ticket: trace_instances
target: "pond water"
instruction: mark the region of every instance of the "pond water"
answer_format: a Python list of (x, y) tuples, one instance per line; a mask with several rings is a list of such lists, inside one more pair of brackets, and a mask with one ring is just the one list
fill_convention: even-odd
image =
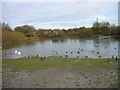
[[(114, 55), (116, 57), (118, 57), (118, 40), (116, 40), (109, 36), (100, 36), (99, 38), (93, 39), (75, 39), (64, 39), (52, 40), (36, 41), (33, 43), (29, 43), (21, 46), (6, 50), (3, 50), (2, 55), (3, 53), (3, 58), (15, 58), (26, 57), (30, 56), (30, 57), (38, 55), (40, 57), (57, 56), (59, 56), (71, 58), (85, 58), (87, 56), (89, 58), (110, 58)], [(16, 50), (21, 52), (21, 55), (14, 54)]]

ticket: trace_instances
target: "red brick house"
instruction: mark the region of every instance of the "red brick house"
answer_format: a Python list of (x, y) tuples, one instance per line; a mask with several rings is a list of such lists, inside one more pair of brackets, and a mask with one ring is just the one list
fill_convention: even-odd
[(60, 31), (61, 30), (55, 29), (53, 31), (52, 29), (50, 33), (58, 34)]

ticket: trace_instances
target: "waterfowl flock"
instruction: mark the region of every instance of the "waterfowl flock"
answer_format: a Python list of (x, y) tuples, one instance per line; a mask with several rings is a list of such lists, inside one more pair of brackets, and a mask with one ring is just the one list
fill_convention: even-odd
[[(82, 58), (83, 57), (81, 53), (84, 52), (92, 52), (91, 55), (93, 52), (93, 55), (99, 58), (104, 58), (105, 54), (102, 55), (99, 51), (86, 51), (85, 49), (80, 49), (79, 47), (77, 51), (65, 51), (65, 55), (61, 54), (63, 55), (57, 54), (61, 52), (56, 51), (58, 52), (55, 54), (60, 56), (58, 57), (64, 57), (68, 58), (69, 57), (73, 54), (76, 55), (76, 58)], [(118, 57), (116, 57), (113, 55), (112, 54), (111, 58), (116, 58), (117, 61)], [(84, 56), (84, 58), (90, 58), (89, 55), (85, 55), (87, 56)], [(104, 49), (108, 48), (106, 47), (108, 46), (104, 47)], [(99, 47), (97, 45), (94, 47)], [(54, 50), (53, 54), (55, 52)], [(115, 49), (117, 49), (116, 47)], [(81, 54), (81, 55), (80, 56), (80, 54)]]
[(20, 51), (16, 50), (14, 52), (10, 51), (6, 53), (4, 53), (5, 57), (7, 55), (21, 55), (22, 53)]
[[(52, 54), (53, 52), (55, 56), (59, 56), (60, 58), (63, 57), (69, 58), (71, 54), (72, 56), (72, 54), (76, 55), (76, 58), (82, 58), (83, 57), (81, 53), (84, 52), (89, 52), (84, 49), (81, 49), (79, 48), (75, 51), (65, 51), (65, 54), (63, 55), (64, 54), (60, 55), (60, 52), (53, 50), (55, 51), (51, 51)], [(22, 52), (21, 52), (17, 50), (16, 50), (13, 52), (9, 51), (8, 53), (4, 53), (4, 56), (11, 55), (15, 55), (19, 56), (22, 55)], [(89, 51), (93, 53), (90, 54), (92, 54), (98, 57), (98, 58), (102, 58), (104, 56), (99, 53), (101, 52), (96, 51), (98, 52), (94, 51)], [(34, 57), (40, 57), (39, 54), (35, 54), (37, 55), (30, 55), (24, 56), (23, 54), (23, 56), (27, 58)], [(111, 58), (116, 58), (114, 59), (118, 60), (118, 57), (117, 57), (113, 55), (112, 54)], [(89, 55), (85, 55), (84, 58), (89, 58)], [(42, 59), (41, 57), (41, 60), (45, 59), (45, 55)], [(116, 47), (113, 49), (118, 49)], [(104, 47), (105, 50), (107, 47)]]

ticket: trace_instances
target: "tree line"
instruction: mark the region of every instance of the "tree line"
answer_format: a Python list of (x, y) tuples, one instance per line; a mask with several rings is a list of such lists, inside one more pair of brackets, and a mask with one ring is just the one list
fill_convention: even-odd
[(75, 27), (76, 28), (71, 28), (67, 30), (65, 29), (59, 30), (61, 31), (57, 34), (52, 33), (44, 35), (44, 32), (47, 31), (51, 31), (51, 29), (35, 29), (35, 27), (31, 25), (28, 25), (18, 26), (13, 29), (12, 30), (10, 26), (8, 25), (10, 24), (3, 23), (5, 22), (1, 23), (0, 24), (0, 28), (2, 31), (2, 42), (3, 40), (2, 44), (5, 46), (10, 44), (14, 44), (18, 43), (22, 41), (28, 40), (30, 38), (38, 38), (36, 39), (43, 38), (49, 38), (64, 37), (90, 37), (94, 36), (92, 37), (99, 35), (120, 35), (120, 31), (118, 29), (119, 26), (117, 26), (114, 24), (110, 25), (110, 23), (108, 22), (101, 22), (95, 21), (92, 26), (93, 27), (88, 28), (84, 27), (85, 26), (77, 28)]
[[(92, 26), (93, 27), (87, 28), (83, 26), (83, 27), (68, 29), (69, 30), (64, 29), (60, 30), (64, 32), (59, 34), (69, 34), (67, 35), (72, 34), (77, 34), (75, 35), (79, 34), (77, 35), (86, 34), (92, 34), (90, 35), (94, 34), (109, 35), (116, 35), (120, 34), (120, 32), (118, 30), (118, 26), (117, 26), (114, 24), (110, 25), (110, 23), (108, 22), (104, 22), (106, 21), (101, 22), (95, 21)], [(24, 25), (22, 26), (18, 26), (14, 28), (14, 31), (18, 31), (24, 33), (25, 33), (26, 36), (30, 36), (27, 34), (32, 33), (37, 33), (37, 31), (41, 31), (41, 32), (38, 33), (41, 34), (42, 32), (42, 30), (44, 31), (48, 29), (42, 29), (41, 30), (39, 29), (37, 30), (33, 27), (35, 26), (29, 25)]]

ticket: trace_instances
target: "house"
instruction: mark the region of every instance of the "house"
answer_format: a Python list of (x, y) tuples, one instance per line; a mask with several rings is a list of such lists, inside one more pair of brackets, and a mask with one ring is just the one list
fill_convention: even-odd
[(45, 35), (52, 34), (57, 34), (62, 30), (56, 29), (52, 30), (48, 29), (50, 30), (45, 30), (41, 29), (43, 30), (36, 30), (36, 34), (38, 35), (41, 34)]
[(46, 31), (45, 30), (44, 35), (48, 34), (50, 33)]
[(55, 29), (53, 31), (52, 29), (50, 33), (58, 34), (60, 31), (61, 30)]
[(52, 31), (50, 30), (45, 30), (44, 33), (44, 35), (46, 35), (50, 33)]

